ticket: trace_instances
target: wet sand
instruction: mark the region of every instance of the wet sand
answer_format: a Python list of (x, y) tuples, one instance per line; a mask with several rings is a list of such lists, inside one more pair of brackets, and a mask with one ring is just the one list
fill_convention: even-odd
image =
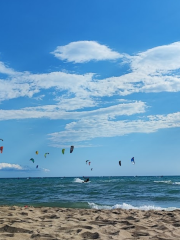
[(91, 239), (108, 240), (112, 239), (125, 240), (174, 240), (172, 239), (180, 240), (180, 210), (176, 210), (171, 212), (163, 211), (124, 210), (120, 209), (110, 210), (80, 209), (54, 208), (45, 207), (37, 208), (32, 207), (2, 206), (0, 209), (0, 240), (26, 240), (30, 239), (39, 240), (65, 240), (70, 239), (74, 240)]

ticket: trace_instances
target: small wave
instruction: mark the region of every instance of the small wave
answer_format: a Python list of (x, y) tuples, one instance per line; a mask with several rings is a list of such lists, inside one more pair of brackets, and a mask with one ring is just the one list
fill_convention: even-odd
[(161, 183), (172, 184), (172, 181), (170, 180), (166, 180), (168, 181), (153, 181), (156, 183)]
[(88, 201), (89, 206), (94, 209), (104, 209), (108, 210), (117, 209), (124, 209), (128, 210), (132, 209), (139, 210), (147, 210), (145, 211), (152, 210), (159, 210), (172, 211), (177, 209), (179, 208), (171, 207), (165, 208), (159, 207), (148, 205), (149, 206), (144, 205), (142, 206), (136, 207), (132, 205), (124, 203), (122, 204), (116, 204), (113, 206), (104, 205), (100, 205), (93, 203), (89, 203)]
[(104, 205), (98, 205), (94, 203), (90, 203), (88, 201), (88, 205), (89, 204), (90, 208), (95, 209), (105, 209), (109, 210), (114, 209), (110, 206)]
[(116, 182), (123, 181), (120, 179), (107, 179), (105, 180), (100, 180), (100, 182), (107, 183)]
[(153, 181), (156, 183), (162, 183), (169, 184), (180, 185), (180, 182), (173, 182), (170, 180), (166, 180), (168, 181)]
[(180, 182), (175, 182), (172, 184), (179, 185), (180, 185)]

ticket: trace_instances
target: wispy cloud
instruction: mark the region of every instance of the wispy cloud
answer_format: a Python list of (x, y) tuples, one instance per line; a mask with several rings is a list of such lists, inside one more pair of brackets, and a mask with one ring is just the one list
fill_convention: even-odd
[(133, 133), (152, 133), (157, 131), (160, 129), (180, 127), (180, 112), (166, 115), (161, 115), (149, 116), (145, 119), (131, 120), (133, 121), (127, 120), (123, 120), (117, 121), (106, 119), (92, 118), (90, 119), (84, 118), (76, 122), (72, 122), (66, 125), (65, 131), (57, 132), (50, 134), (49, 135), (52, 142), (52, 146), (63, 146), (62, 143), (72, 143), (76, 143), (84, 141), (88, 141), (95, 138), (106, 137), (114, 137), (121, 136)]
[(16, 72), (12, 69), (7, 66), (2, 62), (0, 60), (0, 73), (6, 74), (9, 75), (13, 75), (18, 73)]
[(49, 172), (51, 170), (43, 168), (41, 169), (45, 172)]
[(102, 118), (115, 118), (115, 117), (124, 115), (128, 116), (145, 112), (146, 107), (147, 107), (145, 103), (140, 101), (135, 101), (137, 102), (123, 103), (119, 104), (108, 107), (100, 108), (95, 110), (83, 111), (76, 111), (70, 112), (66, 111), (62, 111), (61, 106), (62, 105), (50, 105), (39, 107), (28, 107), (23, 109), (17, 110), (0, 110), (0, 120), (22, 119), (39, 118), (60, 119), (77, 119), (93, 117), (95, 118), (97, 117), (101, 119)]

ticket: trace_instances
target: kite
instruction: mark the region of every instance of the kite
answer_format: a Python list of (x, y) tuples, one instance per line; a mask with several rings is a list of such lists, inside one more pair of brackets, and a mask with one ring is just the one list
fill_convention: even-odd
[(29, 160), (32, 161), (34, 164), (34, 159), (32, 158)]
[(3, 146), (1, 146), (0, 148), (1, 154), (3, 151)]
[(89, 162), (89, 167), (91, 163), (92, 162)]
[(87, 163), (88, 162), (90, 161), (88, 160), (86, 160), (86, 165)]
[(2, 142), (3, 140), (4, 139), (0, 139)]
[(94, 168), (91, 168), (91, 172), (93, 169)]
[(62, 149), (62, 154), (66, 153), (65, 152), (65, 149)]
[(38, 165), (35, 167), (38, 168)]
[(119, 165), (121, 166), (121, 161), (119, 161)]
[(39, 152), (38, 151), (34, 152), (38, 155)]
[(70, 149), (70, 153), (72, 153), (74, 149), (74, 146), (71, 146)]
[(46, 155), (50, 153), (45, 153), (44, 156), (46, 159)]
[(135, 163), (134, 158), (135, 157), (131, 158), (131, 161), (134, 165)]

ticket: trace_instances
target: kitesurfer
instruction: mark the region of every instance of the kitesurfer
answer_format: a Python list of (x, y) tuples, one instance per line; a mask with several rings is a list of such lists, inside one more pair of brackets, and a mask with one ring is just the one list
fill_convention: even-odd
[(85, 182), (89, 182), (89, 178), (88, 178), (83, 181)]
[(74, 149), (74, 146), (71, 146), (70, 149), (70, 153), (72, 153)]

